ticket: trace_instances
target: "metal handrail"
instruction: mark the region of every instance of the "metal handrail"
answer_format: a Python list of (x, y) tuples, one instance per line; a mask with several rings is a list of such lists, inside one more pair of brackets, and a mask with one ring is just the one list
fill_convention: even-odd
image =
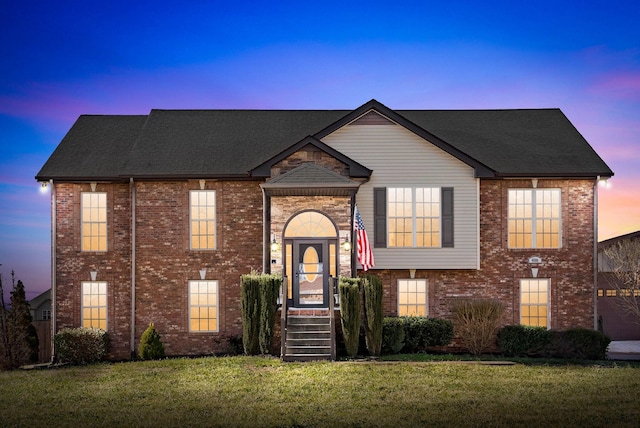
[(335, 285), (338, 278), (332, 277), (329, 278), (330, 282), (329, 308), (330, 326), (331, 354), (331, 360), (335, 362), (336, 358), (335, 321), (335, 312), (334, 295)]
[(286, 350), (286, 340), (287, 320), (287, 316), (288, 308), (287, 310), (288, 288), (288, 280), (287, 276), (283, 276), (280, 295), (281, 305), (281, 358), (284, 359)]

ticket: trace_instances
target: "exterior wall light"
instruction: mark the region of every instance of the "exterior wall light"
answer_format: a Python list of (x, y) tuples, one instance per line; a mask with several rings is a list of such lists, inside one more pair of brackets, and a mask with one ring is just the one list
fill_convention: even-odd
[(351, 249), (351, 242), (349, 241), (349, 237), (348, 233), (345, 237), (345, 241), (342, 243), (342, 247), (344, 250), (345, 251), (350, 251)]
[(272, 235), (272, 240), (270, 246), (270, 248), (272, 252), (276, 252), (278, 251), (280, 246), (279, 245), (277, 241), (276, 242), (275, 234)]

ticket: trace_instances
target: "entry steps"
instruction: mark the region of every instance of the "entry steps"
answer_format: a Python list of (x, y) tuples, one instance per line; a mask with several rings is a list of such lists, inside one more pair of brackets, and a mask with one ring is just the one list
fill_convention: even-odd
[(331, 327), (330, 318), (327, 310), (325, 315), (312, 315), (301, 312), (291, 312), (288, 318), (286, 332), (285, 353), (283, 357), (283, 361), (306, 361), (327, 360), (331, 360)]

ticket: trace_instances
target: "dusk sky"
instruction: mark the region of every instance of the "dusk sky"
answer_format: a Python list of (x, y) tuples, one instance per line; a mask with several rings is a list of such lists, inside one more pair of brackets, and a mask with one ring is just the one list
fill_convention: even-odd
[(205, 1), (183, 2), (171, 1), (46, 2), (5, 1), (0, 9), (0, 260), (5, 289), (10, 288), (10, 270), (25, 283), (28, 299), (50, 287), (50, 193), (41, 194), (35, 175), (80, 114), (146, 114), (152, 109), (353, 109), (374, 98), (393, 109), (461, 109), (560, 108), (615, 173), (609, 187), (599, 190), (599, 240), (640, 230), (640, 3), (636, 1), (509, 1), (393, 2)]

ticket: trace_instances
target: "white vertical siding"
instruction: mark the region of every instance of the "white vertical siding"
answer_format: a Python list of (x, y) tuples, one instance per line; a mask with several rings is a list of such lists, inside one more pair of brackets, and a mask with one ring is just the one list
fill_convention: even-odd
[(418, 136), (399, 125), (348, 125), (323, 138), (323, 142), (372, 170), (371, 180), (360, 187), (357, 197), (357, 204), (368, 232), (370, 241), (373, 241), (373, 188), (378, 187), (454, 187), (454, 248), (374, 248), (375, 269), (479, 269), (479, 185), (472, 168)]

